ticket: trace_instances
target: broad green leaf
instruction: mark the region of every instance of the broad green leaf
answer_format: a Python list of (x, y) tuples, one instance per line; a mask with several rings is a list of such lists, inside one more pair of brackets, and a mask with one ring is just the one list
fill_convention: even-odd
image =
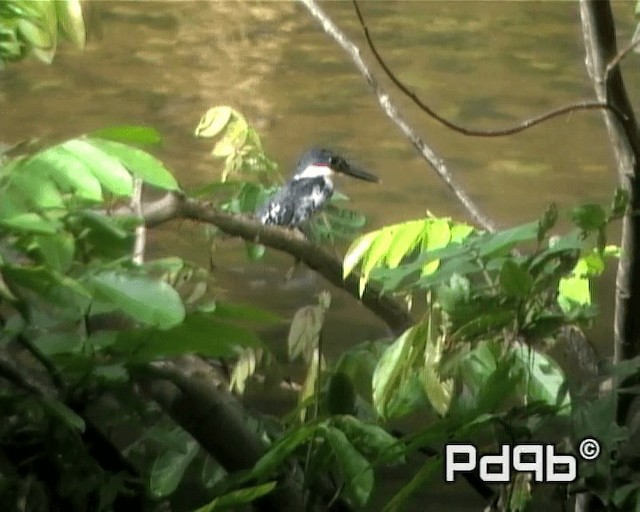
[(149, 490), (152, 496), (156, 498), (161, 498), (169, 496), (175, 491), (182, 480), (186, 470), (197, 454), (200, 446), (194, 440), (190, 439), (187, 443), (187, 448), (186, 452), (170, 450), (165, 451), (154, 461), (149, 478)]
[(345, 494), (359, 507), (363, 507), (368, 501), (373, 490), (374, 482), (374, 476), (372, 467), (359, 451), (351, 444), (343, 432), (334, 427), (329, 426), (327, 429), (321, 429), (332, 448), (343, 476), (345, 483)]
[(32, 157), (23, 165), (26, 171), (35, 175), (52, 178), (63, 192), (68, 192), (79, 198), (94, 202), (101, 202), (103, 198), (101, 184), (88, 167), (60, 145), (43, 150)]
[(506, 230), (491, 234), (486, 234), (478, 238), (478, 249), (480, 256), (486, 257), (498, 253), (510, 250), (517, 245), (523, 242), (537, 239), (538, 231), (538, 222), (536, 221), (511, 228)]
[(69, 152), (70, 157), (78, 159), (99, 181), (104, 188), (116, 195), (125, 196), (130, 196), (133, 190), (133, 180), (130, 174), (120, 161), (97, 148), (85, 140), (73, 139), (62, 144), (61, 147)]
[(114, 306), (137, 321), (164, 329), (170, 328), (181, 322), (185, 316), (185, 309), (178, 293), (165, 282), (154, 280), (145, 276), (123, 271), (107, 270), (88, 276), (85, 280), (85, 284), (92, 292), (94, 297), (98, 300)]
[(134, 331), (121, 331), (114, 349), (124, 352), (131, 352), (130, 359), (138, 361), (151, 361), (166, 357), (174, 357), (186, 354), (199, 354), (206, 357), (232, 357), (237, 355), (239, 347), (258, 347), (262, 345), (258, 337), (251, 331), (243, 327), (219, 321), (210, 315), (199, 313), (189, 313), (182, 322), (168, 329), (164, 328), (158, 328), (138, 329)]
[(72, 429), (82, 432), (85, 430), (85, 422), (82, 417), (78, 416), (76, 413), (63, 403), (54, 399), (46, 397), (41, 397), (40, 400), (44, 407), (52, 414), (67, 424)]
[(97, 138), (130, 144), (156, 144), (161, 142), (162, 138), (159, 132), (155, 129), (147, 126), (131, 125), (118, 125), (97, 130), (87, 135), (91, 138)]
[(263, 484), (232, 491), (217, 498), (212, 502), (194, 511), (195, 512), (212, 512), (218, 510), (233, 508), (234, 510), (241, 505), (245, 505), (259, 498), (268, 494), (275, 489), (278, 483), (277, 481), (272, 481)]
[(220, 133), (224, 129), (231, 118), (233, 111), (233, 109), (227, 106), (218, 106), (210, 109), (202, 116), (195, 131), (195, 136), (206, 138), (214, 137)]
[(150, 154), (137, 148), (131, 147), (121, 143), (98, 138), (86, 138), (91, 144), (108, 154), (116, 158), (132, 173), (147, 183), (162, 189), (171, 190), (178, 190), (179, 186), (177, 182), (169, 170), (168, 171), (160, 161)]
[(500, 273), (500, 284), (504, 293), (510, 296), (520, 298), (525, 298), (530, 294), (533, 284), (533, 278), (528, 272), (519, 265), (510, 259), (507, 259), (502, 266)]
[(370, 423), (366, 423), (351, 415), (344, 415), (333, 418), (336, 426), (346, 435), (349, 440), (358, 451), (370, 459), (378, 459), (382, 458), (385, 462), (391, 464), (402, 463), (405, 461), (403, 443), (394, 436), (378, 425)]
[(522, 369), (528, 373), (529, 377), (526, 383), (526, 387), (525, 392), (531, 400), (544, 402), (552, 406), (559, 406), (563, 408), (560, 412), (562, 414), (568, 414), (571, 403), (570, 397), (564, 393), (566, 378), (563, 371), (555, 361), (546, 355), (529, 348), (528, 346), (520, 344), (512, 348), (512, 352), (515, 357), (515, 361)]
[(39, 212), (49, 209), (62, 209), (65, 205), (62, 195), (56, 186), (54, 181), (46, 176), (39, 175), (33, 172), (24, 172), (25, 170), (19, 168), (12, 173), (10, 184), (7, 190), (7, 193), (19, 194), (31, 208)]
[(60, 354), (68, 354), (77, 353), (83, 348), (83, 341), (77, 333), (61, 333), (45, 332), (32, 340), (32, 342), (45, 356), (52, 356)]
[(35, 235), (33, 240), (42, 259), (44, 264), (64, 274), (69, 270), (73, 262), (75, 251), (75, 239), (69, 233), (61, 232), (54, 235)]

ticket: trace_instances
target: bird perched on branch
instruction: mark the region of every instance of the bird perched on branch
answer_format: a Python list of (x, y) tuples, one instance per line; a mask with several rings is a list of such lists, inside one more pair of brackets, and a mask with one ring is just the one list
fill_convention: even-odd
[(314, 148), (305, 152), (297, 164), (293, 177), (275, 192), (273, 196), (257, 209), (256, 216), (263, 224), (272, 224), (290, 227), (296, 227), (308, 220), (329, 201), (333, 193), (334, 187), (332, 176), (337, 173), (346, 175), (370, 182), (380, 182), (379, 178), (364, 170), (350, 164), (342, 157), (327, 149), (319, 148)]

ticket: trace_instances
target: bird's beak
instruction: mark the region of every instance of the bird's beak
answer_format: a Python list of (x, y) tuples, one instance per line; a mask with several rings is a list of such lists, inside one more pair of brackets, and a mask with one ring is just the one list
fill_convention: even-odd
[(340, 173), (359, 179), (366, 181), (373, 182), (377, 183), (381, 181), (378, 177), (361, 168), (347, 163), (346, 161), (342, 160), (337, 166), (333, 167), (333, 171)]

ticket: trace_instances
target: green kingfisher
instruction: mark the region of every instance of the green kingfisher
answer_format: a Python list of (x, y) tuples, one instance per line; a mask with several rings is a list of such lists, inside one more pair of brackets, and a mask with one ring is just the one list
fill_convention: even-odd
[(333, 194), (334, 186), (331, 178), (334, 173), (340, 173), (371, 182), (380, 182), (379, 178), (358, 167), (351, 165), (343, 158), (330, 150), (322, 148), (314, 148), (305, 152), (298, 162), (293, 177), (281, 187), (262, 205), (256, 211), (257, 218), (264, 224), (272, 224), (291, 227), (296, 227), (308, 220), (312, 215), (326, 204)]

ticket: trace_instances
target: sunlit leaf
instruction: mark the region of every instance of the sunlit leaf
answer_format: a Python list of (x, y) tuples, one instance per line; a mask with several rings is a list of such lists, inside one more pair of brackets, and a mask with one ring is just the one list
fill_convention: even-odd
[(347, 277), (360, 262), (363, 256), (369, 248), (377, 236), (377, 232), (371, 232), (360, 237), (354, 241), (347, 251), (343, 261), (343, 280)]
[(68, 151), (70, 157), (78, 159), (99, 181), (102, 186), (114, 194), (118, 195), (127, 196), (131, 195), (133, 188), (133, 180), (130, 174), (125, 167), (121, 164), (119, 160), (109, 155), (83, 140), (78, 139), (74, 139), (63, 143), (60, 147)]
[(132, 173), (147, 183), (166, 190), (178, 190), (179, 186), (171, 172), (165, 168), (161, 162), (150, 154), (144, 151), (118, 142), (97, 138), (86, 138), (90, 143), (106, 153), (117, 159)]
[(205, 138), (214, 137), (220, 133), (225, 128), (231, 117), (233, 109), (227, 106), (218, 106), (210, 109), (202, 116), (195, 131), (196, 136)]

